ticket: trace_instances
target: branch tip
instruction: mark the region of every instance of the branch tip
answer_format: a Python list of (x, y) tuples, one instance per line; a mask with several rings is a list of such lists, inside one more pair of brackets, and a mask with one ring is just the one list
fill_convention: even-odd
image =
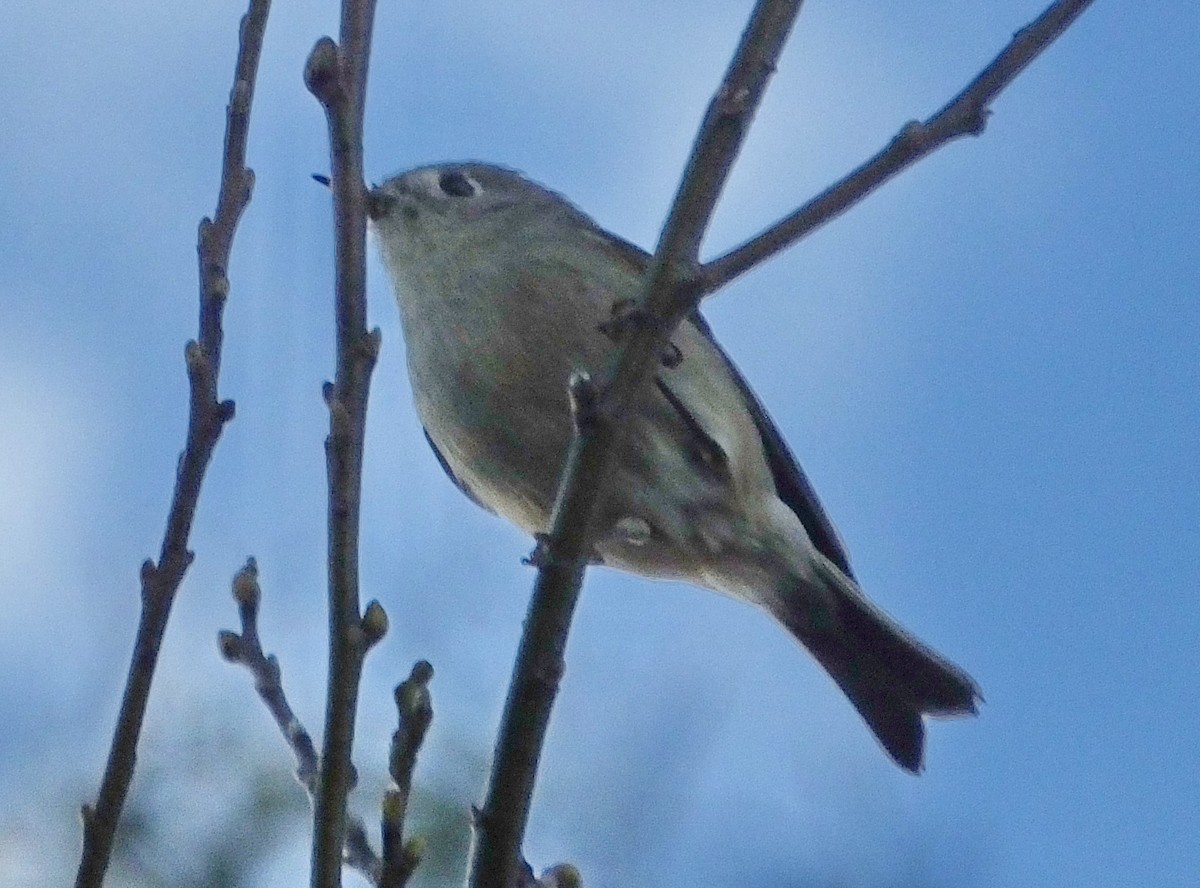
[(219, 630), (217, 640), (220, 654), (227, 662), (238, 663), (242, 661), (242, 637), (237, 633), (230, 630)]
[(394, 697), (400, 719), (403, 723), (401, 728), (419, 727), (422, 722), (427, 724), (432, 716), (431, 695), (427, 687), (424, 683), (410, 679), (398, 684), (394, 691)]
[(367, 604), (361, 623), (364, 643), (367, 649), (378, 643), (386, 634), (389, 628), (389, 619), (383, 606), (376, 600), (372, 600)]
[(428, 684), (433, 677), (434, 673), (432, 665), (426, 660), (419, 660), (413, 665), (410, 675), (410, 680), (422, 684)]
[(304, 77), (306, 87), (326, 108), (331, 108), (342, 96), (339, 74), (340, 62), (339, 48), (332, 38), (325, 36), (318, 40), (311, 51), (305, 64)]
[(240, 606), (253, 608), (257, 608), (261, 599), (261, 588), (258, 581), (258, 573), (255, 559), (249, 558), (244, 566), (235, 574), (232, 584), (232, 593), (234, 598)]
[(210, 365), (202, 347), (196, 340), (189, 340), (185, 345), (185, 362), (189, 375), (201, 379), (209, 369)]
[(582, 888), (583, 880), (581, 873), (574, 865), (567, 863), (561, 863), (543, 871), (536, 883), (538, 888)]

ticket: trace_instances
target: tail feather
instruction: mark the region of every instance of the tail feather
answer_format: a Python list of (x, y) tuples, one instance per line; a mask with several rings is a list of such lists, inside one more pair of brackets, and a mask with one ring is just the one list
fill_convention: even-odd
[(946, 716), (975, 714), (980, 696), (977, 686), (967, 674), (901, 629), (895, 622), (868, 601), (839, 569), (818, 554), (816, 566), (826, 595), (832, 595), (835, 605), (828, 619), (815, 619), (811, 608), (812, 594), (786, 595), (774, 613), (791, 633), (815, 656), (855, 706), (890, 756), (902, 767), (917, 774), (922, 768), (924, 745), (923, 715)]

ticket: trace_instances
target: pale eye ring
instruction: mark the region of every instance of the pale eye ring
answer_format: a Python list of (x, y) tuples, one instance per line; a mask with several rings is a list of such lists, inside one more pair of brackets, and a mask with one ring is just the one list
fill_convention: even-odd
[(438, 188), (446, 195), (454, 197), (474, 197), (480, 190), (478, 183), (460, 170), (450, 170), (440, 174), (438, 178)]

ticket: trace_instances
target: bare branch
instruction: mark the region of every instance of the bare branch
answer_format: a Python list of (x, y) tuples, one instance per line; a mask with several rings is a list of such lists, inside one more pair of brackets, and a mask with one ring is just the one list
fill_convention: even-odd
[[(281, 670), (275, 657), (264, 653), (258, 631), (257, 619), (261, 597), (255, 560), (251, 558), (235, 576), (232, 585), (233, 596), (237, 602), (242, 630), (240, 634), (226, 629), (218, 634), (218, 642), (222, 654), (228, 661), (246, 667), (254, 677), (256, 690), (274, 719), (297, 762), (296, 778), (305, 789), (311, 805), (315, 808), (319, 785), (319, 759), (310, 735), (291, 709), (281, 684)], [(358, 871), (373, 885), (380, 885), (382, 862), (370, 845), (363, 822), (358, 817), (348, 816), (343, 854), (345, 864)]]
[(245, 167), (246, 144), (251, 106), (270, 0), (250, 0), (248, 11), (241, 21), (234, 84), (227, 109), (222, 175), (215, 220), (202, 219), (198, 231), (199, 297), (199, 341), (188, 342), (185, 353), (190, 389), (190, 406), (186, 444), (180, 462), (158, 563), (147, 560), (141, 570), (142, 604), (131, 663), (107, 764), (95, 804), (83, 807), (83, 849), (76, 879), (76, 888), (97, 888), (102, 884), (116, 831), (135, 767), (137, 747), (160, 648), (173, 603), (193, 555), (187, 547), (203, 480), (223, 426), (234, 417), (233, 401), (218, 401), (218, 380), (223, 342), (222, 315), (229, 288), (227, 273), (234, 233), (253, 190), (253, 173)]
[(907, 123), (882, 151), (805, 205), (743, 245), (704, 265), (701, 270), (703, 292), (710, 293), (791, 245), (850, 208), (901, 171), (956, 138), (983, 133), (993, 100), (1091, 4), (1092, 0), (1059, 0), (1014, 36), (1012, 41), (969, 85), (927, 121)]
[(763, 2), (756, 6), (742, 41), (706, 116), (646, 277), (644, 297), (626, 321), (634, 328), (606, 378), (598, 385), (578, 374), (569, 385), (577, 429), (563, 472), (550, 533), (540, 540), (531, 560), (540, 567), (508, 695), (484, 810), (478, 813), (470, 879), (471, 888), (513, 888), (522, 872), (521, 848), (539, 756), (564, 664), (563, 656), (570, 622), (591, 550), (591, 523), (624, 410), (660, 358), (676, 326), (707, 292), (765, 258), (850, 204), (908, 164), (957, 135), (981, 131), (990, 100), (1089, 4), (1090, 0), (1061, 0), (1021, 33), (978, 80), (926, 123), (909, 125), (882, 156), (830, 190), (833, 196), (811, 211), (807, 207), (745, 247), (698, 269), (698, 249), (714, 206), (801, 3)]
[(219, 633), (218, 642), (223, 657), (230, 662), (244, 666), (254, 677), (255, 689), (267, 707), (296, 759), (296, 777), (312, 798), (315, 793), (319, 768), (318, 757), (311, 737), (288, 703), (281, 683), (281, 670), (277, 659), (264, 653), (258, 631), (257, 620), (261, 596), (255, 559), (251, 558), (235, 576), (232, 585), (233, 596), (237, 602), (242, 630), (240, 634), (227, 630)]
[(800, 7), (800, 1), (760, 0), (705, 118), (647, 276), (639, 326), (628, 339), (605, 386), (596, 391), (585, 377), (574, 378), (571, 387), (577, 427), (556, 503), (551, 532), (538, 548), (539, 569), (505, 707), (484, 808), (477, 817), (470, 877), (471, 888), (514, 888), (522, 868), (521, 848), (542, 744), (564, 666), (564, 653), (570, 622), (591, 550), (590, 519), (599, 496), (623, 410), (655, 364), (675, 327), (699, 297), (690, 281), (700, 244), (716, 201)]
[(409, 678), (395, 688), (395, 698), (398, 714), (398, 726), (393, 735), (390, 755), (389, 770), (395, 785), (385, 794), (382, 813), (383, 863), (379, 885), (383, 888), (403, 888), (422, 858), (423, 844), (420, 839), (404, 840), (404, 826), (409, 803), (417, 755), (433, 717), (432, 705), (428, 685), (434, 673), (429, 662), (420, 661), (414, 665)]
[(366, 329), (365, 276), (366, 189), (363, 176), (362, 141), (365, 88), (375, 4), (372, 0), (343, 0), (339, 43), (323, 37), (311, 52), (304, 72), (307, 85), (324, 107), (329, 128), (336, 251), (336, 373), (334, 383), (326, 385), (325, 394), (330, 413), (330, 432), (325, 444), (329, 485), (329, 590), (330, 660), (321, 779), (314, 812), (313, 888), (335, 888), (340, 885), (342, 851), (346, 836), (346, 800), (353, 781), (351, 756), (362, 661), (371, 639), (376, 638), (382, 609), (377, 604), (359, 617), (358, 550), (364, 430), (370, 377), (379, 351), (380, 331)]

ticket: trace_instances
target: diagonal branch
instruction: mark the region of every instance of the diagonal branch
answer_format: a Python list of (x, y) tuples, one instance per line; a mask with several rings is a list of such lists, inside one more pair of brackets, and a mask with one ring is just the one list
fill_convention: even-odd
[(579, 373), (569, 382), (576, 429), (560, 485), (551, 532), (539, 542), (534, 558), (539, 568), (504, 713), (485, 804), (477, 819), (470, 888), (512, 888), (521, 872), (521, 849), (541, 747), (563, 669), (567, 633), (591, 551), (592, 521), (626, 406), (641, 388), (678, 323), (696, 307), (702, 297), (840, 213), (899, 171), (957, 136), (982, 131), (990, 101), (1088, 6), (1092, 0), (1060, 0), (1015, 37), (1012, 43), (971, 85), (927, 122), (908, 125), (886, 150), (798, 212), (742, 247), (706, 265), (697, 266), (698, 249), (716, 201), (801, 3), (759, 1), (725, 78), (708, 111), (647, 275), (642, 302), (630, 318), (638, 323), (600, 386)]
[(563, 669), (566, 638), (591, 548), (590, 525), (619, 428), (621, 414), (657, 360), (666, 341), (699, 296), (689, 283), (700, 244), (730, 167), (740, 147), (801, 4), (799, 0), (759, 0), (719, 90), (711, 102), (647, 276), (639, 326), (616, 363), (611, 383), (598, 391), (583, 376), (572, 379), (572, 401), (575, 406), (576, 435), (568, 457), (549, 536), (539, 545), (540, 565), (506, 704), (484, 806), (477, 819), (470, 877), (471, 888), (514, 888), (521, 873), (523, 840), (540, 753)]
[(330, 413), (330, 432), (325, 444), (329, 485), (329, 593), (330, 663), (320, 784), (314, 808), (313, 888), (335, 888), (340, 885), (342, 852), (346, 830), (346, 801), (353, 782), (351, 755), (362, 663), (367, 649), (365, 618), (359, 613), (358, 550), (364, 434), (370, 377), (379, 351), (380, 331), (366, 329), (365, 250), (366, 217), (362, 141), (366, 78), (375, 6), (373, 0), (343, 0), (339, 43), (324, 37), (314, 46), (305, 67), (306, 84), (325, 109), (329, 129), (336, 250), (336, 375), (333, 383), (325, 385), (325, 397)]
[(190, 405), (186, 443), (178, 465), (176, 481), (158, 562), (147, 560), (141, 570), (142, 605), (131, 664), (106, 767), (95, 804), (83, 806), (83, 848), (76, 878), (76, 888), (97, 888), (102, 884), (111, 854), (113, 841), (135, 768), (137, 748), (159, 652), (173, 602), (194, 555), (188, 550), (188, 541), (205, 473), (224, 425), (234, 417), (233, 401), (218, 401), (218, 380), (223, 340), (222, 317), (229, 286), (227, 272), (234, 234), (251, 195), (254, 179), (245, 162), (250, 110), (270, 0), (252, 0), (241, 22), (234, 83), (228, 105), (220, 190), (215, 220), (202, 219), (198, 231), (199, 297), (199, 340), (187, 343), (185, 356), (190, 388)]
[(262, 595), (255, 559), (250, 558), (234, 577), (232, 584), (233, 597), (237, 603), (242, 632), (223, 630), (218, 634), (218, 643), (222, 655), (227, 661), (244, 666), (254, 677), (255, 690), (263, 701), (296, 759), (296, 778), (311, 797), (315, 796), (319, 767), (318, 755), (310, 735), (291, 707), (283, 688), (281, 668), (276, 657), (263, 652), (258, 627), (258, 618)]
[(964, 89), (926, 122), (908, 122), (882, 151), (803, 206), (741, 246), (704, 265), (701, 270), (703, 292), (712, 293), (852, 207), (898, 173), (956, 138), (983, 133), (993, 100), (1091, 4), (1092, 0), (1058, 0), (1034, 21), (1016, 33), (1007, 47)]

